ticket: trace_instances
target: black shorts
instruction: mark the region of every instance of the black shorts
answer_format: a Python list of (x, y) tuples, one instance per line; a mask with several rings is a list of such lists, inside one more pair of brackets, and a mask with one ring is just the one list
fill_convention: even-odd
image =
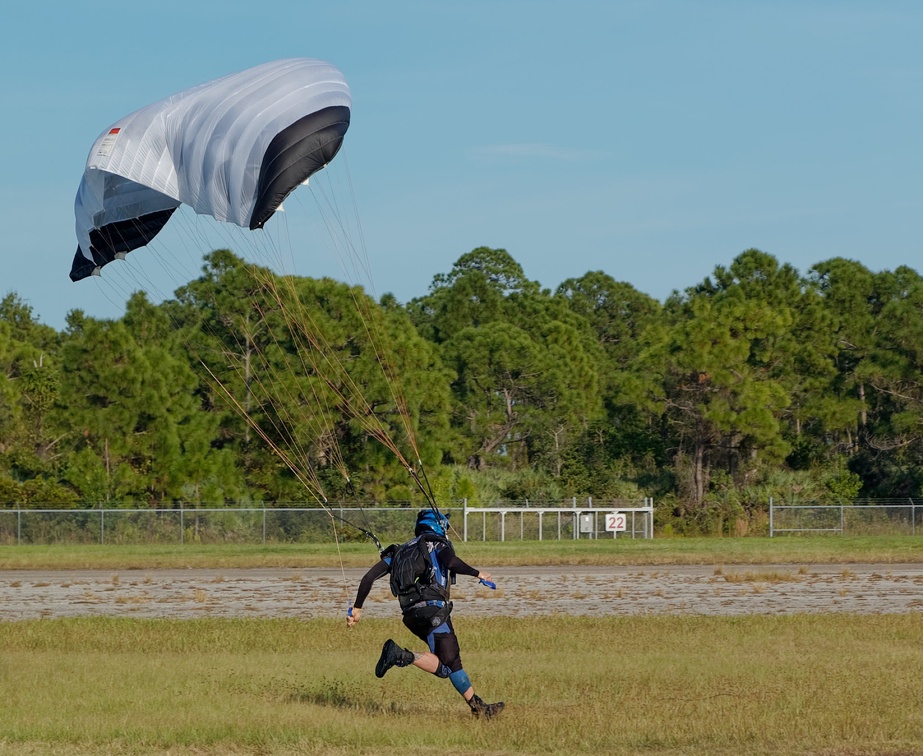
[(426, 640), (429, 634), (441, 626), (449, 619), (453, 604), (450, 602), (444, 606), (423, 606), (412, 609), (403, 615), (403, 623), (412, 633), (423, 640)]
[[(451, 609), (451, 604), (441, 609), (445, 610), (444, 621), (438, 622), (439, 616), (430, 610), (436, 607), (426, 607), (423, 611), (415, 610), (403, 616), (403, 621), (406, 627), (416, 636), (427, 643), (430, 652), (436, 655), (442, 665), (442, 669), (436, 672), (438, 676), (445, 677), (452, 673), (462, 669), (462, 663), (460, 657), (460, 648), (449, 613)], [(437, 619), (437, 625), (433, 625), (433, 619)]]

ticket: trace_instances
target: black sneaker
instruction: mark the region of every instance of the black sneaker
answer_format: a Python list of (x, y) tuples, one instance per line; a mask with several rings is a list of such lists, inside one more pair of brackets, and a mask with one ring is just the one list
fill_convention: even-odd
[(488, 720), (500, 713), (505, 707), (504, 702), (499, 702), (487, 704), (475, 694), (468, 702), (472, 712), (476, 719), (483, 717)]
[(414, 658), (412, 652), (401, 648), (392, 640), (388, 639), (383, 646), (380, 658), (376, 666), (375, 673), (376, 677), (382, 678), (389, 669), (395, 666), (404, 667), (413, 663)]

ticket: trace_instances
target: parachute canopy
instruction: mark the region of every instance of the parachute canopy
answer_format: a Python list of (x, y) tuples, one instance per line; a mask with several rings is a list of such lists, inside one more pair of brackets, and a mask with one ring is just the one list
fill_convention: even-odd
[(78, 246), (69, 277), (75, 281), (99, 273), (101, 267), (152, 240), (182, 203), (189, 205), (195, 212), (251, 229), (262, 228), (288, 194), (336, 156), (349, 125), (351, 101), (349, 89), (341, 72), (330, 64), (315, 59), (288, 59), (267, 63), (175, 94), (122, 118), (96, 138), (74, 203)]

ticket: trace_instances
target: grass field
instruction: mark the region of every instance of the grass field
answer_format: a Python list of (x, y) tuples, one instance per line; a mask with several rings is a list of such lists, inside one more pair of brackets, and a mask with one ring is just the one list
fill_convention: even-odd
[[(405, 646), (419, 646), (396, 620), (367, 619), (348, 632), (342, 619), (143, 619), (109, 618), (48, 619), (0, 623), (0, 754), (466, 754), (541, 753), (865, 756), (923, 755), (923, 614), (712, 617), (674, 616), (491, 618), (466, 617), (462, 608), (456, 620), (466, 668), (485, 700), (505, 699), (508, 708), (495, 722), (474, 721), (450, 684), (414, 669), (396, 669), (379, 681), (372, 672), (383, 640), (391, 635)], [(480, 564), (771, 564), (923, 561), (922, 540), (897, 538), (694, 539), (628, 543), (460, 544)], [(0, 569), (153, 569), (161, 567), (337, 566), (340, 561), (333, 547), (60, 547), (0, 548)], [(371, 561), (367, 544), (345, 546), (343, 564), (362, 567)]]
[[(522, 542), (456, 542), (457, 552), (467, 560), (488, 567), (524, 565), (593, 565), (738, 564), (923, 563), (923, 536), (815, 536), (774, 538), (707, 538), (635, 540), (601, 540)], [(367, 542), (340, 544), (303, 544), (249, 545), (245, 544), (148, 546), (102, 545), (0, 546), (0, 570), (31, 569), (105, 569), (110, 570), (202, 567), (221, 569), (271, 567), (365, 567), (375, 560), (375, 549)]]
[(716, 618), (682, 617), (496, 619), (457, 621), (466, 665), (479, 692), (489, 700), (504, 697), (508, 709), (494, 722), (474, 721), (450, 684), (413, 669), (397, 669), (378, 681), (372, 672), (382, 640), (392, 634), (407, 644), (412, 640), (392, 622), (369, 621), (350, 631), (334, 620), (55, 620), (8, 624), (0, 637), (1, 752), (68, 754), (182, 753), (209, 754), (381, 753), (830, 754), (907, 754), (923, 752), (923, 624), (919, 615)]

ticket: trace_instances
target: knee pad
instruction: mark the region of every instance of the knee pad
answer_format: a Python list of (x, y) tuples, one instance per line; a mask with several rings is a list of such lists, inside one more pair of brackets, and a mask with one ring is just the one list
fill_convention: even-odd
[(455, 688), (460, 694), (464, 694), (471, 686), (470, 680), (466, 672), (462, 669), (447, 675)]
[(440, 678), (450, 678), (452, 673), (449, 667), (444, 664), (440, 663), (439, 667), (434, 674)]

